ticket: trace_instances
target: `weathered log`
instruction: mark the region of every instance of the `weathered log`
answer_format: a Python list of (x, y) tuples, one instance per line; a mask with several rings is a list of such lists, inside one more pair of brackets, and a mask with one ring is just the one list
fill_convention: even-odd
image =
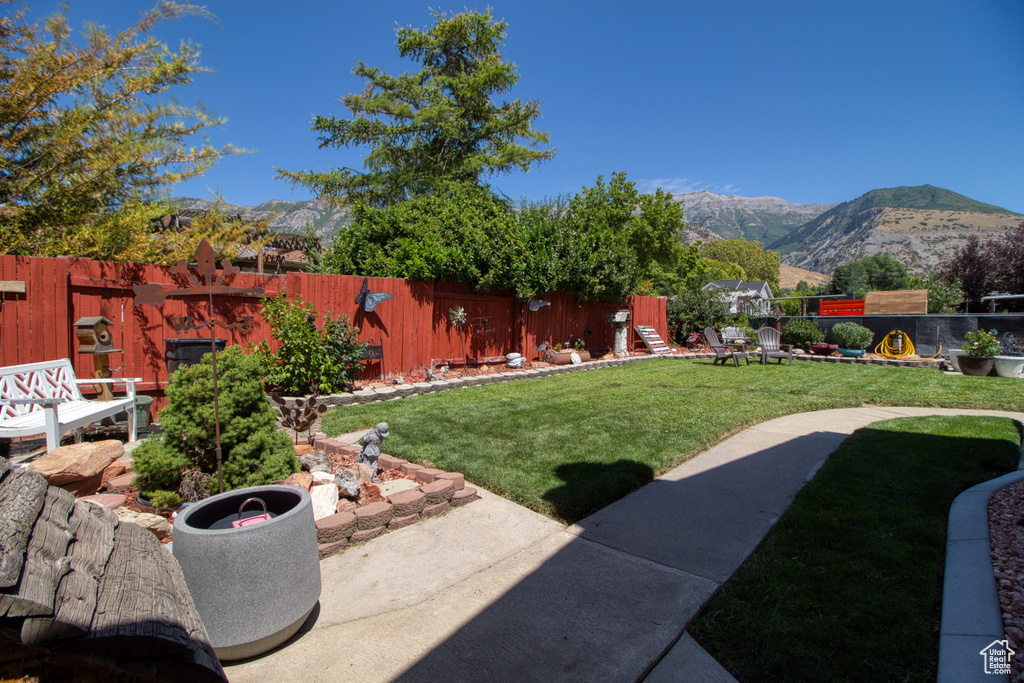
[[(42, 508), (47, 485), (45, 479), (36, 473), (21, 469), (11, 469), (8, 461), (4, 458), (4, 475), (0, 481), (0, 588), (10, 588), (19, 582), (30, 536), (36, 520)], [(4, 614), (4, 610), (0, 607), (0, 615)]]
[[(63, 577), (70, 569), (70, 562), (67, 551), (73, 536), (69, 523), (71, 512), (75, 504), (73, 496), (64, 490), (51, 486), (44, 488), (43, 506), (32, 528), (22, 572), (16, 586), (4, 589), (0, 595), (0, 617), (52, 616), (57, 587)], [(18, 471), (19, 478), (42, 476), (25, 470), (25, 475)]]
[(96, 612), (90, 632), (83, 638), (72, 640), (58, 647), (60, 652), (115, 658), (119, 668), (160, 680), (187, 683), (223, 680), (223, 672), (192, 601), (177, 563), (148, 530), (133, 524), (120, 524), (114, 532), (114, 548), (100, 582)]
[(40, 644), (72, 637), (82, 636), (90, 629), (97, 603), (99, 583), (99, 577), (103, 574), (113, 549), (115, 530), (118, 524), (118, 517), (111, 511), (102, 507), (80, 503), (75, 505), (71, 515), (70, 526), (75, 538), (69, 550), (70, 560), (70, 569), (58, 586), (54, 601), (56, 610), (52, 616), (26, 618), (22, 626), (21, 641), (27, 644)]

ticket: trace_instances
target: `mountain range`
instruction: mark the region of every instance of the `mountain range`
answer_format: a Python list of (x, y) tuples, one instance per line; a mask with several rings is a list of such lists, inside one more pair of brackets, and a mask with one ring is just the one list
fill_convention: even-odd
[[(675, 200), (683, 202), (687, 242), (739, 238), (759, 241), (779, 252), (785, 265), (819, 273), (831, 273), (838, 265), (878, 253), (886, 253), (907, 266), (912, 273), (928, 273), (947, 260), (972, 235), (982, 240), (998, 238), (1024, 220), (1024, 215), (977, 201), (951, 191), (929, 185), (872, 190), (851, 201), (834, 204), (798, 204), (774, 197), (746, 197), (721, 195), (704, 190), (674, 195)], [(251, 207), (220, 203), (221, 211), (247, 219), (267, 219), (272, 230), (300, 234), (308, 225), (326, 242), (352, 221), (349, 212), (318, 200), (300, 201), (270, 201)], [(184, 197), (170, 199), (179, 210), (210, 210), (216, 202)]]

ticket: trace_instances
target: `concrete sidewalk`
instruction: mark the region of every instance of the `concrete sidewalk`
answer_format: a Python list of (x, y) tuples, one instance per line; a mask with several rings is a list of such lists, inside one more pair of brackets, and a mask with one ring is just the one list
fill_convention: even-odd
[(868, 407), (793, 415), (760, 424), (729, 439), (570, 528), (480, 489), (482, 500), (387, 535), (321, 562), (323, 588), (318, 615), (291, 642), (264, 657), (224, 667), (231, 683), (291, 681), (489, 681), (493, 680), (634, 681), (649, 673), (646, 681), (727, 681), (733, 679), (684, 632), (688, 622), (711, 595), (741, 565), (825, 459), (851, 432), (874, 422), (898, 417), (943, 414), (999, 415), (1024, 420), (1024, 413)]

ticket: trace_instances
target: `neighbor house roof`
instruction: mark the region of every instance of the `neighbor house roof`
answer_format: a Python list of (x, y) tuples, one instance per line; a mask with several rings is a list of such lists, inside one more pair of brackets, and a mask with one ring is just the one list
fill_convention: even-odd
[(707, 290), (714, 288), (731, 291), (753, 291), (767, 297), (771, 296), (770, 287), (766, 281), (744, 281), (736, 279), (713, 281), (704, 286), (702, 290)]

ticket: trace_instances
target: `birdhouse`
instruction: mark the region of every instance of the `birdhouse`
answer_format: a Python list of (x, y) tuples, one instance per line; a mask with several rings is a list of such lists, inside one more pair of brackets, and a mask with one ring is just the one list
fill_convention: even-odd
[(110, 329), (112, 322), (101, 316), (83, 317), (74, 323), (79, 344), (79, 353), (98, 354), (106, 354), (118, 352), (121, 350), (113, 348), (113, 338)]
[[(109, 365), (109, 353), (121, 353), (121, 350), (113, 348), (113, 339), (110, 327), (113, 322), (101, 316), (79, 318), (74, 324), (79, 345), (79, 353), (93, 355), (94, 375), (97, 379), (109, 379), (112, 375)], [(112, 393), (109, 383), (97, 383), (95, 386), (99, 400), (112, 400)]]
[(614, 324), (624, 324), (628, 322), (630, 318), (630, 310), (619, 310), (617, 311), (613, 311), (609, 316), (608, 322)]

